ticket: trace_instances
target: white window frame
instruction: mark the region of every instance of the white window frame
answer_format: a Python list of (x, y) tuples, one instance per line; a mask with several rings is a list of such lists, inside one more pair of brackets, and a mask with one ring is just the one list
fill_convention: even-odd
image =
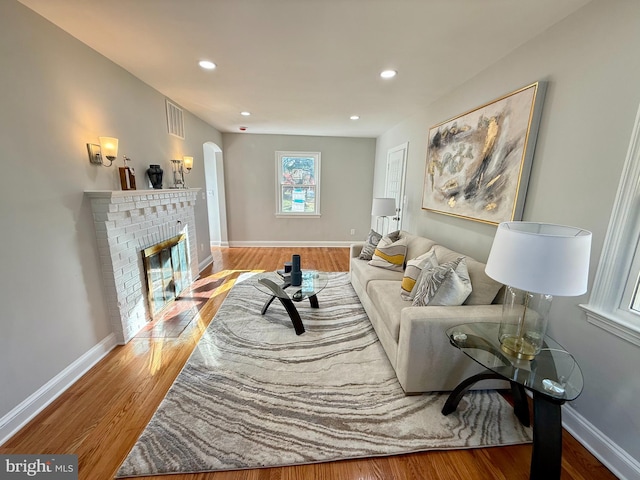
[[(320, 211), (321, 173), (321, 152), (291, 151), (276, 151), (276, 211), (275, 216), (279, 218), (319, 218), (321, 215)], [(287, 212), (283, 211), (282, 196), (282, 187), (287, 184), (282, 182), (283, 175), (282, 168), (282, 159), (286, 157), (305, 157), (314, 159), (314, 200), (315, 210), (312, 212)]]
[(588, 304), (581, 305), (587, 316), (588, 321), (640, 347), (640, 314), (631, 310), (630, 305), (640, 277), (640, 108), (637, 114), (627, 155), (619, 185), (600, 260)]

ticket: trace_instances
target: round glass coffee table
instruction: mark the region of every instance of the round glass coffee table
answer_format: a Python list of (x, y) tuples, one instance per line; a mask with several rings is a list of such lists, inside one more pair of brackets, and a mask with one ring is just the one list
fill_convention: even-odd
[(325, 288), (328, 282), (328, 276), (326, 272), (311, 270), (302, 270), (302, 284), (298, 286), (291, 286), (291, 275), (286, 275), (279, 272), (265, 272), (257, 275), (256, 288), (271, 297), (265, 303), (260, 313), (264, 315), (274, 299), (278, 298), (287, 312), (291, 320), (297, 335), (304, 333), (305, 329), (297, 309), (293, 302), (299, 302), (308, 297), (311, 308), (320, 308), (316, 295)]
[(502, 379), (510, 382), (514, 403), (514, 413), (523, 425), (530, 426), (529, 411), (525, 389), (533, 393), (533, 445), (530, 472), (530, 480), (547, 480), (560, 479), (562, 442), (561, 405), (578, 397), (583, 390), (583, 377), (575, 358), (560, 345), (549, 337), (545, 336), (542, 351), (532, 360), (524, 360), (508, 354), (502, 350), (498, 339), (499, 323), (479, 322), (460, 325), (446, 330), (450, 343), (487, 370), (462, 381), (449, 396), (442, 410), (444, 416), (454, 412), (463, 396), (476, 382), (486, 379)]

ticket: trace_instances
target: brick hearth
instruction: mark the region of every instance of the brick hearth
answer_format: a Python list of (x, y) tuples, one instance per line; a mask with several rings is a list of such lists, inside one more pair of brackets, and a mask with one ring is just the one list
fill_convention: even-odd
[(85, 191), (91, 202), (103, 276), (104, 288), (111, 324), (119, 343), (125, 344), (152, 319), (148, 305), (141, 250), (183, 232), (187, 234), (191, 281), (198, 277), (198, 265), (194, 210), (197, 193), (201, 189), (181, 189), (176, 190), (96, 191)]

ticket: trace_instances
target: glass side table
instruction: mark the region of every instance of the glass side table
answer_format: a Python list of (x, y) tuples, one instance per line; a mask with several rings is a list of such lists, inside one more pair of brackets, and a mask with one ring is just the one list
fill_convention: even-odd
[(550, 337), (546, 336), (543, 350), (532, 360), (523, 360), (507, 354), (502, 350), (498, 339), (499, 323), (478, 322), (465, 324), (448, 329), (446, 333), (452, 345), (458, 348), (466, 355), (487, 369), (461, 382), (449, 396), (442, 410), (443, 415), (447, 415), (455, 411), (461, 399), (476, 382), (486, 379), (502, 379), (510, 382), (514, 400), (514, 412), (523, 425), (529, 426), (529, 409), (525, 389), (533, 392), (533, 444), (530, 474), (530, 479), (539, 480), (560, 479), (562, 446), (561, 405), (578, 397), (583, 390), (583, 378), (580, 369), (572, 355)]
[(288, 313), (297, 335), (303, 334), (305, 329), (298, 311), (293, 302), (299, 302), (308, 297), (311, 308), (320, 308), (316, 295), (325, 288), (328, 282), (328, 273), (319, 271), (302, 269), (302, 284), (299, 286), (292, 286), (291, 283), (290, 275), (285, 275), (278, 272), (268, 272), (257, 274), (256, 288), (271, 297), (265, 303), (260, 313), (264, 315), (271, 304), (277, 297)]

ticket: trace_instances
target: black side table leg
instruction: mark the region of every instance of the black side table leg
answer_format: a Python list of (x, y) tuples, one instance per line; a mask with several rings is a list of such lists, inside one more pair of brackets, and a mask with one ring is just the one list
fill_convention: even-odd
[(286, 310), (291, 320), (297, 335), (305, 334), (305, 329), (300, 317), (299, 313), (296, 308), (294, 304), (290, 299), (286, 298), (278, 298)]
[(559, 480), (561, 475), (562, 439), (561, 408), (562, 402), (555, 402), (534, 391), (533, 398), (533, 445), (530, 474), (530, 480)]
[(460, 401), (472, 386), (479, 381), (489, 379), (503, 379), (505, 378), (489, 370), (486, 371), (468, 378), (459, 384), (449, 395), (441, 412), (444, 416), (448, 415), (456, 410)]
[(515, 382), (510, 382), (511, 386), (511, 390), (514, 402), (514, 412), (516, 416), (524, 427), (530, 427), (530, 419), (528, 402), (524, 387), (522, 385)]
[(271, 298), (266, 301), (261, 311), (261, 314), (264, 315), (269, 307), (276, 297), (275, 296), (271, 296)]
[(316, 295), (313, 295), (309, 297), (310, 307), (313, 308), (319, 308), (319, 305), (318, 300)]

